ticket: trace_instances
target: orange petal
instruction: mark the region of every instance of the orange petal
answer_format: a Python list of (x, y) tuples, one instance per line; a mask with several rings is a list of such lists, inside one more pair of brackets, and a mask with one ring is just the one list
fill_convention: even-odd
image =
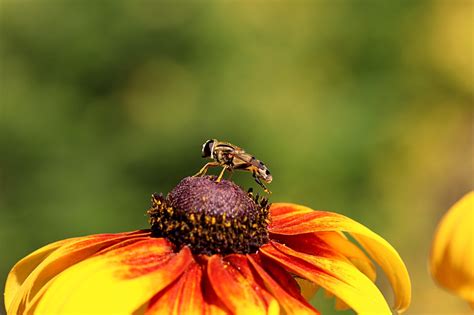
[(321, 255), (324, 248), (328, 249), (332, 252), (336, 252), (342, 257), (346, 258), (365, 274), (374, 282), (376, 278), (376, 272), (375, 267), (371, 261), (363, 251), (353, 243), (348, 240), (342, 233), (336, 232), (319, 232), (317, 233), (310, 233), (299, 235), (274, 235), (273, 239), (277, 240), (282, 243), (293, 249), (316, 256)]
[(238, 270), (249, 283), (253, 283), (257, 293), (259, 297), (265, 304), (267, 309), (273, 309), (278, 307), (278, 303), (275, 299), (265, 288), (265, 284), (259, 276), (255, 277), (254, 270), (250, 267), (250, 263), (246, 255), (238, 254), (232, 254), (224, 257), (224, 262), (229, 262), (231, 266)]
[(44, 287), (47, 282), (65, 269), (77, 262), (84, 259), (97, 252), (103, 248), (124, 240), (145, 235), (143, 230), (132, 232), (113, 234), (101, 234), (84, 237), (72, 238), (48, 245), (24, 258), (14, 266), (8, 276), (5, 294), (9, 298), (6, 301), (8, 313), (12, 314), (23, 313), (27, 304), (31, 302), (40, 289)]
[(92, 314), (103, 314), (107, 313), (120, 314), (131, 314), (145, 304), (158, 292), (166, 287), (183, 273), (192, 260), (192, 255), (189, 249), (185, 247), (179, 253), (175, 254), (167, 241), (160, 238), (150, 238), (141, 241), (93, 256), (74, 265), (65, 270), (50, 281), (48, 290), (44, 291), (37, 304), (32, 307), (29, 311), (44, 314)]
[(435, 280), (443, 287), (453, 292), (474, 306), (474, 199), (474, 190), (463, 197), (463, 198), (453, 205), (441, 220), (434, 238), (432, 248), (430, 265), (432, 274)]
[[(286, 204), (273, 204), (270, 210), (272, 215), (272, 222), (269, 229), (272, 234), (295, 235), (308, 233), (333, 231), (346, 232), (350, 233), (364, 248), (373, 259), (381, 266), (388, 278), (393, 288), (395, 296), (395, 302), (394, 309), (403, 312), (408, 308), (411, 300), (411, 284), (407, 269), (397, 252), (390, 244), (381, 237), (369, 229), (353, 220), (342, 215), (330, 212), (320, 211), (315, 211), (309, 208), (303, 206)], [(294, 207), (294, 213), (292, 216), (289, 208)]]
[(272, 218), (278, 217), (280, 221), (287, 217), (292, 217), (296, 214), (300, 212), (300, 213), (304, 213), (308, 211), (303, 207), (298, 207), (297, 205), (290, 203), (273, 203), (270, 210)]
[[(209, 277), (206, 272), (203, 276), (202, 283), (203, 291), (205, 302), (205, 314), (210, 315), (226, 315), (232, 313), (223, 302), (217, 295), (210, 281)], [(207, 256), (198, 256), (201, 257), (205, 257), (206, 262), (211, 257)]]
[(274, 261), (262, 255), (258, 254), (253, 256), (257, 263), (259, 263), (265, 271), (267, 273), (290, 295), (304, 303), (307, 302), (302, 295), (301, 289), (298, 281), (288, 272), (282, 267), (278, 264), (275, 264)]
[(316, 310), (300, 296), (297, 298), (292, 295), (285, 290), (275, 279), (264, 270), (265, 267), (256, 262), (257, 256), (254, 260), (249, 254), (247, 256), (252, 265), (264, 282), (267, 290), (273, 294), (280, 304), (285, 310), (287, 314), (318, 314), (320, 313)]
[(279, 307), (276, 301), (272, 299), (269, 304), (264, 296), (262, 296), (263, 289), (258, 286), (255, 282), (250, 281), (237, 269), (229, 261), (224, 261), (220, 255), (214, 255), (209, 258), (207, 269), (208, 276), (214, 290), (217, 295), (233, 314), (279, 314)]
[(383, 296), (373, 282), (351, 264), (343, 260), (326, 257), (319, 257), (295, 251), (285, 246), (275, 242), (265, 245), (259, 249), (263, 254), (279, 263), (292, 273), (311, 281), (337, 296), (358, 313), (363, 314), (392, 314)]
[(193, 261), (188, 268), (177, 281), (164, 290), (153, 297), (145, 314), (172, 314), (176, 315), (183, 314), (197, 315), (204, 314), (205, 310), (205, 304), (201, 287), (202, 273), (201, 267)]

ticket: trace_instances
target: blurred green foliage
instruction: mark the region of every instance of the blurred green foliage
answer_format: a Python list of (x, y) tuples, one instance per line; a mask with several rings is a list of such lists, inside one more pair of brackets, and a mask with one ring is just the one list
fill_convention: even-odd
[[(465, 305), (434, 286), (425, 269), (434, 225), (445, 210), (472, 186), (472, 135), (473, 71), (472, 2), (400, 1), (382, 4), (374, 1), (255, 2), (142, 1), (1, 1), (0, 6), (0, 221), (1, 282), (14, 263), (33, 250), (55, 240), (94, 233), (127, 231), (147, 227), (145, 214), (152, 191), (167, 192), (184, 177), (195, 173), (205, 163), (200, 157), (200, 145), (208, 138), (227, 140), (245, 148), (269, 165), (274, 177), (272, 201), (286, 201), (344, 213), (372, 228), (395, 246), (408, 265), (414, 286), (412, 314), (449, 311), (468, 312)], [(332, 301), (319, 296), (312, 302), (326, 314), (332, 314)], [(233, 178), (238, 184), (258, 188), (247, 173), (236, 174)], [(390, 300), (390, 291), (382, 278), (381, 286)]]

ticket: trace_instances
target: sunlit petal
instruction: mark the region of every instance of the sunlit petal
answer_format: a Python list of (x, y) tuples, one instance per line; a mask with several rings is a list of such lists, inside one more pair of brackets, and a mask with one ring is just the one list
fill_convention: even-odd
[[(272, 217), (272, 223), (269, 231), (274, 234), (295, 235), (308, 233), (334, 231), (347, 232), (351, 234), (364, 248), (373, 259), (381, 266), (388, 278), (393, 288), (395, 295), (395, 302), (394, 309), (402, 312), (408, 308), (411, 298), (411, 285), (407, 269), (395, 249), (386, 241), (378, 235), (359, 223), (342, 215), (334, 213), (322, 211), (315, 211), (309, 208), (303, 206), (287, 204), (273, 204), (271, 209)], [(294, 215), (291, 215), (291, 207), (295, 209)]]
[(200, 266), (193, 261), (188, 268), (177, 281), (161, 292), (154, 297), (153, 297), (145, 314), (164, 314), (177, 315), (182, 314), (197, 315), (204, 314), (205, 308), (205, 304), (201, 289), (202, 271)]
[(252, 255), (253, 259), (260, 265), (267, 274), (271, 276), (273, 280), (277, 282), (287, 293), (304, 304), (308, 306), (307, 301), (312, 297), (313, 297), (318, 288), (315, 284), (302, 278), (295, 277), (278, 264), (264, 256), (259, 254), (260, 255)]
[(294, 218), (295, 215), (299, 213), (303, 214), (307, 213), (308, 208), (291, 203), (273, 203), (271, 206), (271, 212), (272, 218), (276, 218), (277, 216), (280, 221), (285, 219), (286, 218)]
[[(223, 302), (217, 295), (214, 289), (206, 272), (203, 274), (202, 285), (203, 293), (205, 301), (205, 314), (210, 315), (226, 315), (232, 313)], [(204, 260), (208, 261), (208, 257)]]
[(283, 307), (287, 314), (293, 314), (297, 315), (302, 314), (320, 314), (314, 308), (303, 299), (299, 295), (299, 298), (296, 297), (287, 292), (285, 288), (281, 286), (281, 284), (277, 282), (274, 275), (270, 275), (265, 271), (265, 267), (256, 262), (256, 257), (252, 258), (249, 254), (248, 258), (252, 265), (259, 275), (263, 280), (267, 289), (272, 293), (279, 302), (282, 307)]
[(360, 248), (350, 241), (340, 232), (319, 232), (317, 233), (310, 233), (299, 235), (275, 235), (275, 239), (279, 240), (291, 248), (314, 255), (318, 255), (322, 247), (322, 244), (346, 258), (365, 274), (374, 282), (376, 278), (376, 272), (375, 267), (372, 262)]
[(73, 240), (63, 240), (61, 241), (55, 242), (41, 248), (35, 251), (19, 261), (12, 269), (9, 274), (5, 285), (5, 289), (4, 300), (6, 309), (8, 309), (11, 304), (14, 297), (16, 295), (27, 278), (39, 264), (43, 261), (53, 252), (57, 249), (62, 246), (66, 243)]
[(43, 314), (129, 314), (138, 309), (149, 300), (158, 292), (175, 280), (185, 270), (192, 260), (190, 249), (184, 248), (177, 254), (173, 253), (169, 243), (163, 239), (155, 239), (151, 238), (96, 255), (88, 259), (84, 260), (65, 270), (52, 280), (50, 286), (39, 301), (34, 311)]
[(374, 265), (364, 252), (356, 245), (347, 239), (343, 233), (337, 232), (321, 232), (317, 233), (318, 237), (325, 241), (329, 246), (346, 257), (360, 270), (366, 275), (375, 283), (376, 277), (376, 270)]
[(275, 242), (265, 245), (260, 249), (263, 254), (279, 263), (293, 273), (314, 282), (323, 288), (333, 293), (350, 306), (356, 312), (362, 314), (392, 314), (383, 296), (373, 282), (351, 264), (343, 260), (327, 257), (319, 257), (298, 252)]
[(278, 303), (272, 299), (268, 301), (268, 294), (254, 282), (250, 281), (229, 261), (224, 261), (218, 254), (210, 257), (207, 270), (210, 281), (218, 297), (222, 300), (232, 313), (237, 314), (278, 314), (279, 310)]
[[(18, 264), (14, 266), (8, 277), (5, 291), (5, 295), (9, 297), (9, 301), (8, 306), (6, 300), (6, 308), (10, 314), (23, 313), (28, 304), (32, 302), (40, 290), (45, 290), (44, 286), (48, 283), (47, 282), (67, 268), (107, 247), (125, 240), (129, 241), (141, 237), (147, 233), (144, 231), (138, 231), (116, 234), (101, 234), (75, 238), (53, 243), (53, 247), (46, 246), (21, 260)], [(40, 261), (42, 254), (50, 253), (44, 256), (44, 260)], [(20, 283), (18, 279), (24, 279)], [(29, 265), (29, 269), (24, 267)], [(26, 272), (31, 272), (27, 276)], [(40, 253), (39, 256), (34, 253)]]
[(251, 265), (246, 255), (238, 254), (230, 254), (223, 257), (224, 262), (228, 262), (233, 267), (240, 272), (245, 279), (251, 284), (255, 290), (257, 295), (264, 303), (267, 309), (267, 313), (271, 314), (278, 313), (279, 308), (278, 303), (275, 298), (270, 292), (265, 289), (265, 285), (263, 281), (260, 277), (255, 274), (254, 268), (251, 268)]
[[(372, 280), (374, 283), (376, 276), (375, 268), (370, 260), (355, 244), (351, 242), (340, 232), (320, 232), (316, 233), (310, 233), (299, 235), (276, 235), (279, 241), (289, 247), (297, 251), (317, 256), (324, 256), (329, 254), (329, 257), (338, 257), (352, 263), (356, 267)], [(336, 296), (336, 309), (345, 309), (349, 307)], [(327, 296), (335, 296), (331, 293), (326, 291)]]
[(433, 243), (431, 257), (431, 271), (433, 276), (440, 285), (453, 292), (469, 302), (474, 306), (474, 200), (474, 192), (470, 192), (450, 208), (439, 224)]

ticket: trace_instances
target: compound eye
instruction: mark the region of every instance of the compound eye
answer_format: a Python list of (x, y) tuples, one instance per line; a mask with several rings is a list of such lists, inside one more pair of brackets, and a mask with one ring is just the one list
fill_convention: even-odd
[(202, 157), (209, 157), (211, 156), (211, 152), (214, 141), (215, 140), (208, 140), (203, 144), (202, 151)]

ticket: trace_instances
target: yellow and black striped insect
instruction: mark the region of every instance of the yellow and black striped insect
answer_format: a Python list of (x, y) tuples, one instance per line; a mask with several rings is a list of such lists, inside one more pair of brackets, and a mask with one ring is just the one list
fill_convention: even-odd
[(267, 193), (271, 193), (262, 182), (271, 183), (272, 179), (270, 172), (263, 162), (262, 162), (246, 152), (242, 148), (226, 142), (222, 142), (215, 139), (210, 139), (205, 142), (202, 147), (202, 157), (215, 160), (206, 164), (201, 169), (195, 176), (200, 176), (205, 175), (209, 167), (222, 166), (223, 168), (217, 179), (218, 183), (221, 179), (226, 169), (231, 173), (235, 170), (243, 170), (251, 172), (255, 180)]

